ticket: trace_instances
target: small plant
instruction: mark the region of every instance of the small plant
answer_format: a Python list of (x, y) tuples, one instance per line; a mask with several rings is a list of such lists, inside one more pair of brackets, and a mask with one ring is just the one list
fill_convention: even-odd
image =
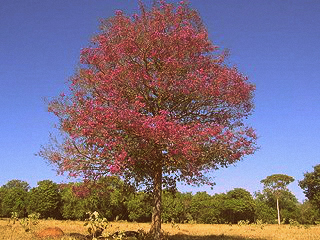
[(263, 221), (261, 219), (257, 219), (255, 223), (257, 225), (263, 225)]
[(264, 228), (264, 224), (262, 220), (258, 219), (257, 221), (256, 219), (255, 225), (258, 226), (262, 229)]
[[(138, 236), (137, 239), (140, 240), (149, 240), (153, 238), (152, 235), (152, 233), (148, 232), (144, 231), (146, 230), (140, 229), (136, 232), (138, 232)], [(162, 229), (161, 234), (161, 239), (164, 240), (169, 240), (169, 234), (165, 232)]]
[(101, 236), (103, 231), (107, 229), (109, 223), (108, 222), (106, 218), (102, 218), (96, 210), (95, 212), (91, 213), (92, 212), (88, 212), (86, 213), (90, 216), (88, 217), (90, 218), (86, 219), (86, 223), (83, 225), (88, 227), (87, 228), (87, 229), (93, 240), (96, 240), (97, 238), (97, 237)]
[(171, 221), (171, 226), (172, 228), (176, 228), (176, 229), (180, 230), (180, 228), (178, 224), (176, 223), (175, 222), (173, 218)]
[(8, 222), (9, 225), (12, 221), (12, 224), (16, 224), (14, 223), (17, 222), (19, 220), (18, 217), (18, 213), (16, 212), (11, 212), (11, 216), (9, 220), (9, 224)]
[(28, 215), (28, 218), (21, 219), (20, 222), (21, 225), (27, 233), (28, 232), (31, 230), (32, 226), (34, 226), (38, 224), (39, 223), (39, 219), (40, 215), (39, 213), (33, 213)]
[(311, 226), (307, 224), (308, 225), (304, 225), (305, 230), (306, 229), (310, 229), (311, 227)]
[(117, 232), (117, 234), (112, 237), (116, 240), (122, 240), (126, 235), (125, 236), (125, 231), (121, 231)]
[(238, 226), (240, 226), (249, 225), (250, 223), (250, 221), (248, 220), (242, 220), (238, 221)]
[(290, 228), (296, 227), (301, 228), (301, 227), (300, 223), (292, 219), (289, 219)]

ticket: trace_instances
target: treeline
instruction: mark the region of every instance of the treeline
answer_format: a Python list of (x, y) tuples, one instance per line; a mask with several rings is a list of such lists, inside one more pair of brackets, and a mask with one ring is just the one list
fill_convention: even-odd
[[(41, 218), (80, 220), (86, 219), (88, 211), (97, 211), (109, 220), (124, 220), (142, 222), (151, 222), (152, 198), (148, 193), (137, 191), (131, 186), (127, 185), (117, 177), (105, 177), (95, 183), (89, 182), (62, 184), (55, 183), (50, 180), (39, 181), (37, 186), (31, 189), (28, 183), (20, 180), (11, 180), (0, 188), (0, 217), (11, 217), (12, 212), (16, 212), (20, 218), (32, 213), (39, 213)], [(276, 223), (277, 215), (275, 196), (267, 192), (256, 192), (253, 197), (246, 189), (236, 188), (226, 193), (216, 194), (211, 196), (205, 192), (199, 192), (195, 194), (163, 190), (163, 203), (162, 216), (163, 222), (188, 223), (237, 223), (241, 220), (251, 222)], [(280, 214), (284, 223), (294, 221), (303, 224), (314, 224), (320, 217), (318, 209), (307, 201), (301, 204), (291, 192), (285, 191), (279, 199), (280, 209)]]

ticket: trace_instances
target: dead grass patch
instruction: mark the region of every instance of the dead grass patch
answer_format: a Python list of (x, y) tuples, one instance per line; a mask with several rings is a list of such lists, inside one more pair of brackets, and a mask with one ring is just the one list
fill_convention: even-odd
[[(306, 228), (302, 226), (298, 227), (294, 227), (287, 225), (244, 225), (246, 226), (230, 225), (192, 224), (179, 224), (173, 227), (171, 224), (163, 224), (162, 226), (163, 230), (169, 234), (171, 240), (243, 240), (247, 239), (256, 240), (309, 240), (320, 240), (320, 226), (313, 226)], [(8, 224), (8, 220), (2, 219), (0, 222), (0, 239), (11, 240), (37, 240), (34, 233), (42, 229), (50, 227), (57, 227), (62, 229), (65, 234), (76, 233), (85, 235), (88, 234), (83, 221), (78, 221), (40, 220), (39, 224), (34, 227), (30, 232), (25, 232), (22, 226), (18, 223), (12, 224)], [(150, 227), (150, 223), (134, 223), (122, 221), (117, 222), (111, 222), (107, 232), (113, 233), (120, 230), (130, 231), (137, 231), (138, 229), (142, 229), (148, 231)]]

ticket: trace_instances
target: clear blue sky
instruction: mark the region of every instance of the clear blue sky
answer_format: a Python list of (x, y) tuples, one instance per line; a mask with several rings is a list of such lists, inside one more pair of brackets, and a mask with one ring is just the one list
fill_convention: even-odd
[[(320, 30), (320, 1), (316, 0), (222, 0), (191, 0), (191, 6), (198, 10), (207, 27), (212, 41), (223, 48), (231, 49), (230, 62), (238, 67), (257, 87), (255, 99), (256, 109), (248, 122), (257, 130), (259, 137), (258, 143), (261, 148), (257, 153), (229, 168), (212, 172), (216, 185), (212, 191), (207, 187), (196, 188), (180, 187), (181, 191), (207, 191), (211, 194), (225, 192), (239, 186), (252, 192), (263, 189), (259, 181), (270, 174), (281, 173), (292, 176), (297, 180), (288, 186), (301, 202), (304, 196), (296, 181), (301, 180), (304, 172), (313, 170), (313, 166), (320, 163)], [(130, 14), (138, 11), (137, 0), (2, 0), (0, 7), (0, 130), (0, 186), (13, 179), (26, 180), (33, 188), (39, 180), (50, 179), (56, 182), (67, 181), (62, 177), (57, 177), (55, 171), (42, 159), (33, 155), (39, 151), (41, 144), (47, 144), (49, 133), (57, 119), (47, 112), (45, 103), (41, 98), (56, 96), (67, 88), (66, 81), (73, 73), (79, 61), (80, 49), (88, 45), (90, 37), (98, 30), (99, 19), (113, 16), (115, 10), (120, 9)]]

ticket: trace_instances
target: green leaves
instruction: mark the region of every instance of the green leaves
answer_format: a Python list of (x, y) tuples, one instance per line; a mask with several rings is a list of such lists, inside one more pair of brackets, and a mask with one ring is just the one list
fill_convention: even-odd
[(320, 164), (315, 166), (314, 167), (314, 171), (312, 172), (306, 172), (304, 175), (304, 179), (300, 181), (299, 182), (299, 186), (302, 188), (305, 195), (319, 210), (320, 208)]
[(294, 178), (290, 176), (283, 174), (275, 174), (271, 175), (262, 180), (261, 181), (262, 184), (264, 184), (264, 189), (265, 191), (269, 191), (273, 194), (278, 195), (276, 196), (281, 195), (282, 190), (283, 191), (288, 191), (287, 186), (289, 184), (294, 181)]
[(55, 218), (61, 218), (60, 211), (61, 200), (61, 196), (59, 190), (58, 185), (50, 180), (44, 180), (38, 182), (38, 186), (32, 189), (31, 190), (29, 194), (28, 201), (28, 212), (36, 212), (40, 214), (41, 218), (46, 218), (50, 217)]

